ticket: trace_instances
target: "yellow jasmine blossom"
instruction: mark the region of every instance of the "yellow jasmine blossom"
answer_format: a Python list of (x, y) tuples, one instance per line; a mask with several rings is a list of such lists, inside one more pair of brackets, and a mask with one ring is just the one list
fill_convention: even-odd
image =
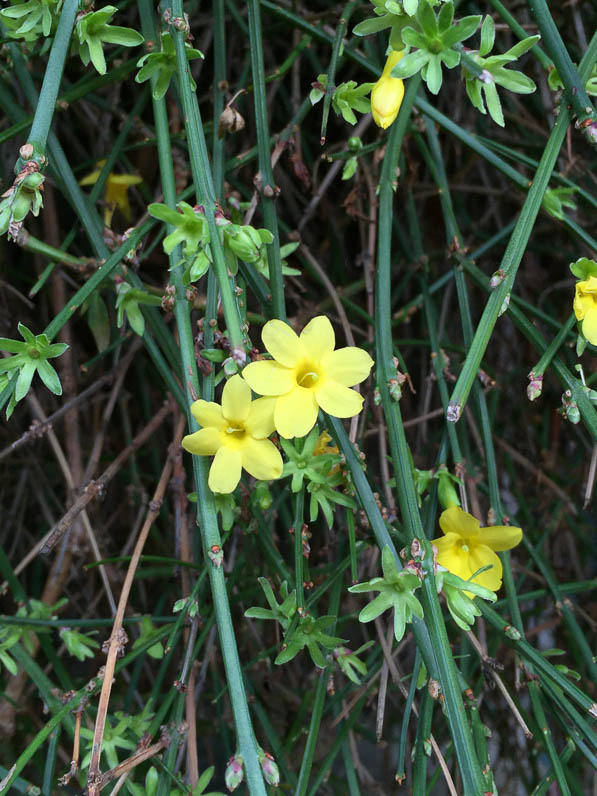
[[(138, 184), (142, 182), (142, 178), (138, 176), (130, 174), (118, 174), (110, 172), (106, 181), (105, 186), (104, 198), (106, 206), (104, 212), (104, 222), (105, 226), (109, 227), (111, 223), (113, 214), (116, 208), (118, 208), (127, 221), (130, 219), (131, 212), (127, 192), (130, 186)], [(97, 164), (98, 168), (80, 180), (79, 184), (83, 186), (94, 185), (100, 176), (101, 170), (105, 164), (106, 160), (100, 160)]]
[(263, 395), (276, 397), (274, 412), (275, 428), (283, 438), (304, 437), (313, 428), (320, 408), (332, 416), (343, 418), (351, 417), (362, 411), (363, 397), (351, 388), (368, 377), (373, 361), (367, 352), (356, 347), (348, 347), (335, 350), (335, 334), (327, 316), (317, 316), (308, 323), (299, 336), (285, 323), (279, 320), (272, 320), (265, 324), (262, 334), (263, 344), (274, 359), (257, 361), (246, 366), (242, 374), (254, 392)]
[(593, 276), (589, 276), (586, 280), (576, 282), (576, 289), (573, 307), (577, 320), (581, 322), (582, 333), (588, 342), (597, 346), (597, 277)]
[(258, 480), (269, 480), (281, 477), (283, 466), (281, 455), (275, 445), (267, 438), (274, 430), (273, 414), (274, 402), (273, 398), (262, 398), (252, 401), (250, 386), (238, 375), (234, 375), (225, 385), (222, 395), (222, 404), (200, 400), (192, 403), (191, 412), (202, 428), (198, 431), (184, 437), (181, 442), (184, 449), (195, 455), (215, 455), (209, 474), (208, 484), (213, 493), (232, 493), (240, 481), (242, 467)]
[(373, 119), (378, 126), (385, 129), (391, 125), (397, 117), (404, 95), (403, 79), (391, 77), (392, 68), (403, 58), (403, 51), (392, 50), (387, 59), (381, 76), (375, 84), (371, 92), (371, 108)]
[(519, 544), (522, 538), (522, 531), (519, 527), (501, 526), (492, 526), (481, 529), (479, 521), (458, 506), (452, 506), (441, 513), (439, 524), (445, 536), (432, 540), (438, 551), (437, 562), (451, 572), (464, 580), (469, 580), (473, 574), (483, 567), (491, 565), (491, 568), (474, 577), (474, 582), (492, 591), (497, 591), (502, 585), (502, 564), (496, 552), (508, 550)]
[(339, 448), (335, 445), (328, 445), (332, 440), (331, 436), (325, 429), (319, 436), (314, 447), (312, 456), (315, 456), (329, 454), (339, 454)]

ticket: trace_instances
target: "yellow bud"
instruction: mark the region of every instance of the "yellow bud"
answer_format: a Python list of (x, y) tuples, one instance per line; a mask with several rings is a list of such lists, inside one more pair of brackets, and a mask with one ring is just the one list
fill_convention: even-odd
[(404, 85), (402, 79), (390, 77), (393, 68), (403, 56), (403, 51), (393, 50), (388, 57), (382, 74), (374, 86), (371, 93), (371, 109), (374, 121), (380, 127), (385, 129), (391, 125), (396, 118), (404, 96)]

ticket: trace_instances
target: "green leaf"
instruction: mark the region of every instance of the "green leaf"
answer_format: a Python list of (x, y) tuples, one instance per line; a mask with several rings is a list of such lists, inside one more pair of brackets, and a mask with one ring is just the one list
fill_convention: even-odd
[(471, 15), (458, 20), (451, 28), (442, 35), (442, 39), (443, 43), (446, 48), (451, 47), (457, 43), (465, 40), (474, 34), (477, 29), (482, 18), (480, 15)]
[[(417, 16), (417, 20), (421, 27), (425, 35), (429, 39), (433, 39), (439, 32), (437, 20), (434, 12), (428, 0), (420, 0)], [(453, 7), (451, 2), (446, 4), (447, 7), (452, 6), (452, 16), (453, 14)]]
[(103, 351), (109, 344), (110, 340), (110, 322), (108, 312), (105, 303), (97, 291), (90, 296), (88, 303), (89, 305), (87, 320), (99, 352)]
[(246, 610), (244, 614), (245, 618), (251, 618), (263, 620), (277, 620), (276, 614), (270, 610), (256, 606)]
[(438, 94), (442, 84), (442, 75), (441, 60), (439, 55), (432, 55), (429, 59), (424, 77), (426, 81), (429, 91), (433, 94)]
[(534, 46), (541, 39), (541, 35), (532, 35), (520, 41), (507, 51), (505, 54), (509, 56), (514, 60), (519, 58)]
[(479, 54), (482, 56), (489, 54), (493, 48), (495, 37), (495, 24), (491, 16), (487, 15), (484, 20), (481, 29), (481, 37), (479, 50)]
[(483, 89), (488, 111), (491, 116), (496, 123), (504, 128), (504, 119), (501, 104), (495, 83), (485, 83)]
[(385, 16), (371, 18), (364, 20), (356, 25), (353, 29), (353, 34), (357, 36), (365, 36), (373, 34), (392, 26), (392, 19), (391, 15), (383, 15)]
[(420, 71), (422, 67), (426, 64), (431, 56), (426, 50), (416, 50), (403, 57), (401, 61), (392, 69), (391, 76), (393, 77), (406, 79)]
[(14, 395), (17, 403), (24, 398), (29, 389), (36, 370), (36, 364), (30, 361), (26, 361), (21, 368), (18, 376)]
[(379, 594), (379, 595), (361, 610), (359, 617), (359, 622), (367, 623), (374, 620), (385, 611), (393, 606), (394, 602), (392, 594), (386, 592)]
[(585, 257), (581, 257), (569, 265), (570, 270), (574, 276), (581, 280), (585, 280), (592, 276), (597, 276), (597, 261)]
[(132, 29), (124, 27), (110, 25), (104, 27), (101, 33), (101, 39), (105, 42), (130, 47), (139, 45), (144, 42), (144, 37), (138, 32)]
[(62, 386), (58, 375), (56, 371), (50, 363), (43, 359), (40, 359), (37, 364), (37, 370), (39, 375), (47, 388), (53, 393), (58, 396), (62, 395)]
[(101, 41), (96, 38), (91, 38), (86, 41), (87, 47), (88, 47), (89, 57), (99, 75), (106, 75), (106, 64)]

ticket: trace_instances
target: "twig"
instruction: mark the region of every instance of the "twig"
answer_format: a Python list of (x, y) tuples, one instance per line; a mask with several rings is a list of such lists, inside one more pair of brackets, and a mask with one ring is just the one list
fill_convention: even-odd
[[(172, 457), (180, 443), (185, 425), (185, 418), (181, 417), (177, 425), (172, 445), (153, 497), (147, 516), (131, 558), (121, 593), (110, 639), (94, 732), (91, 757), (87, 782), (89, 796), (98, 796), (102, 786), (102, 776), (99, 769), (102, 743), (116, 660), (119, 655), (123, 653), (127, 638), (122, 626), (125, 610), (135, 574), (143, 548), (151, 528), (159, 513), (162, 501), (173, 467)], [(171, 409), (166, 405), (161, 411), (164, 417)]]
[(130, 456), (144, 444), (155, 432), (165, 418), (171, 411), (171, 403), (165, 403), (150, 422), (133, 440), (129, 446), (122, 451), (97, 480), (92, 480), (85, 488), (84, 492), (51, 531), (49, 536), (41, 548), (41, 552), (46, 555), (52, 550), (75, 519), (91, 500), (103, 492), (106, 486), (121, 468)]
[(66, 414), (73, 408), (86, 400), (108, 383), (114, 378), (114, 373), (108, 373), (100, 378), (95, 382), (65, 404), (41, 423), (32, 424), (28, 430), (20, 437), (0, 452), (0, 460), (8, 456), (13, 453), (32, 439), (37, 439), (47, 432), (55, 422)]
[(512, 447), (502, 439), (494, 435), (494, 441), (525, 469), (534, 474), (538, 481), (542, 482), (564, 501), (569, 509), (575, 516), (579, 513), (574, 503), (564, 490), (560, 487), (539, 468)]
[(469, 639), (485, 665), (485, 669), (490, 675), (499, 689), (511, 710), (517, 722), (518, 722), (527, 738), (532, 739), (533, 735), (523, 718), (498, 674), (492, 666), (488, 656), (484, 649), (472, 631), (468, 631), (467, 635)]

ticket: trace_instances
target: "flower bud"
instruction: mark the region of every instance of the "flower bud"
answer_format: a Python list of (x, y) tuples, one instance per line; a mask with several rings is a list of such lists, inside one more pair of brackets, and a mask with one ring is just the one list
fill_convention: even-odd
[(234, 791), (242, 782), (244, 778), (243, 759), (241, 755), (237, 753), (229, 759), (225, 772), (225, 782), (229, 791)]
[(528, 374), (529, 384), (527, 387), (527, 396), (530, 401), (534, 401), (541, 395), (543, 382), (543, 373), (536, 374), (533, 370)]
[(371, 110), (375, 123), (383, 129), (388, 128), (396, 118), (404, 96), (404, 85), (402, 79), (391, 77), (392, 68), (403, 58), (403, 51), (393, 50), (388, 57), (382, 74), (374, 86), (371, 93)]
[(460, 506), (460, 502), (458, 494), (455, 487), (453, 479), (449, 472), (445, 469), (441, 469), (435, 474), (438, 482), (438, 498), (441, 505), (444, 510), (449, 508), (452, 506)]
[(277, 787), (280, 781), (279, 770), (274, 758), (268, 753), (264, 752), (263, 756), (258, 757), (264, 778), (267, 784)]

